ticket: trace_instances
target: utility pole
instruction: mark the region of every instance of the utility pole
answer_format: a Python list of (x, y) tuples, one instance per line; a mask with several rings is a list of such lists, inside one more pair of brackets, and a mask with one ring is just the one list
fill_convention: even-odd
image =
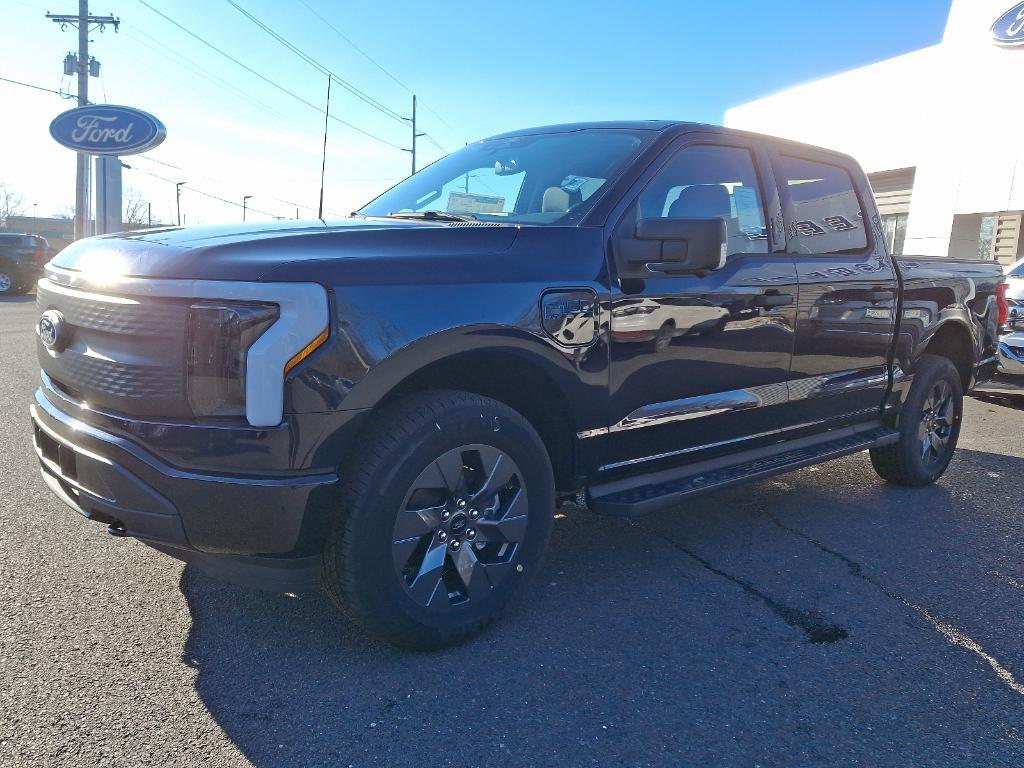
[[(78, 51), (75, 69), (78, 76), (77, 99), (79, 108), (89, 105), (88, 92), (88, 79), (90, 75), (90, 61), (88, 51), (90, 25), (95, 24), (102, 31), (108, 23), (112, 25), (117, 32), (120, 20), (112, 16), (90, 16), (88, 8), (88, 0), (79, 0), (78, 14), (54, 14), (47, 12), (46, 17), (59, 24), (63, 32), (68, 26), (77, 26), (78, 36)], [(86, 236), (88, 223), (90, 155), (78, 152), (76, 160), (76, 198), (74, 235), (76, 240)], [(98, 75), (98, 61), (95, 70)]]
[(180, 201), (181, 197), (180, 190), (181, 192), (181, 187), (188, 183), (184, 181), (176, 182), (176, 196), (177, 218), (177, 225), (181, 226), (182, 222)]
[(248, 200), (251, 199), (252, 195), (244, 195), (243, 198), (243, 222), (246, 222), (247, 203)]
[(152, 225), (152, 213), (151, 202), (147, 202), (147, 215), (148, 225), (151, 229)]
[(412, 132), (412, 144), (411, 149), (405, 151), (411, 152), (411, 164), (412, 174), (416, 174), (417, 164), (416, 155), (417, 151), (416, 147), (417, 143), (417, 139), (427, 134), (417, 131), (417, 97), (413, 94), (412, 113), (411, 119), (405, 118), (405, 120), (411, 122)]

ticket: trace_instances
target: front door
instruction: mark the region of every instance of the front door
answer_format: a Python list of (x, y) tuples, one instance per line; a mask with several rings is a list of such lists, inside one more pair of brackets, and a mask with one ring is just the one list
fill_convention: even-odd
[(653, 274), (644, 280), (619, 280), (612, 291), (606, 331), (610, 352), (610, 409), (604, 470), (648, 468), (707, 456), (707, 450), (741, 443), (779, 428), (786, 403), (794, 338), (797, 282), (793, 260), (769, 234), (765, 220), (777, 220), (778, 202), (768, 162), (755, 145), (711, 135), (692, 137), (663, 156), (660, 164), (623, 207), (613, 232), (612, 245), (635, 235), (637, 219), (668, 218), (724, 219), (729, 234), (725, 264), (706, 275)]
[(860, 190), (853, 180), (864, 176), (851, 160), (836, 154), (781, 146), (772, 151), (772, 163), (781, 198), (788, 235), (788, 248), (796, 265), (799, 282), (799, 304), (790, 396), (804, 423), (819, 427), (877, 419), (888, 384), (888, 355), (893, 337), (898, 289), (896, 272), (881, 235), (880, 222), (865, 220), (863, 203), (872, 194), (865, 182)]

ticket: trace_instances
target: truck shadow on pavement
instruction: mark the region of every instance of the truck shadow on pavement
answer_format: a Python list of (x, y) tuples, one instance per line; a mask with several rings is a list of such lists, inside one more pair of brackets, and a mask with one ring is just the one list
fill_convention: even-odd
[[(434, 653), (408, 653), (373, 642), (347, 623), (320, 594), (279, 595), (222, 584), (189, 565), (179, 583), (193, 620), (181, 659), (196, 670), (195, 690), (226, 734), (258, 768), (287, 765), (569, 765), (598, 760), (605, 765), (716, 764), (817, 765), (848, 748), (861, 755), (893, 753), (904, 726), (885, 712), (894, 707), (931, 716), (936, 698), (944, 701), (943, 717), (957, 733), (972, 733), (976, 750), (989, 735), (996, 751), (1019, 749), (984, 714), (987, 705), (1021, 704), (974, 656), (939, 636), (900, 594), (914, 590), (916, 569), (925, 568), (934, 581), (933, 563), (919, 553), (903, 558), (909, 540), (934, 557), (954, 558), (965, 537), (939, 538), (936, 528), (966, 526), (983, 510), (955, 489), (998, 473), (1008, 481), (1024, 472), (1023, 459), (961, 450), (947, 480), (917, 491), (876, 482), (863, 455), (691, 501), (686, 512), (668, 512), (633, 521), (599, 517), (578, 509), (559, 516), (546, 564), (496, 627), (466, 645)], [(924, 729), (901, 748), (907, 760), (948, 749), (944, 728)], [(818, 639), (785, 613), (791, 610), (835, 629), (836, 635)], [(887, 594), (889, 578), (900, 584)]]

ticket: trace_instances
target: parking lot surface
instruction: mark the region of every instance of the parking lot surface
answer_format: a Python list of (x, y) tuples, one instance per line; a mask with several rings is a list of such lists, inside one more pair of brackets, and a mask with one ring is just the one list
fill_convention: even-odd
[(226, 585), (130, 540), (114, 539), (52, 498), (39, 478), (30, 438), (28, 404), (37, 379), (31, 298), (0, 300), (0, 404), (6, 417), (0, 436), (0, 760), (3, 766), (740, 766), (1018, 766), (1024, 764), (1024, 518), (1024, 411), (998, 402), (968, 401), (960, 450), (945, 478), (935, 487), (911, 491), (882, 484), (864, 453), (690, 502), (683, 509), (634, 521), (604, 518), (569, 508), (559, 516), (547, 562), (500, 623), (474, 642), (439, 653), (413, 654), (374, 644), (347, 625), (317, 593), (290, 597)]

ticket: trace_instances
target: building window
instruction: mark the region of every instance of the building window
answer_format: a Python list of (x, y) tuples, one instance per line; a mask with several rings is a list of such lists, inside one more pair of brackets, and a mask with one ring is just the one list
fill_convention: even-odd
[(908, 214), (892, 214), (882, 216), (882, 222), (885, 234), (887, 247), (890, 253), (895, 256), (902, 256), (904, 252)]

